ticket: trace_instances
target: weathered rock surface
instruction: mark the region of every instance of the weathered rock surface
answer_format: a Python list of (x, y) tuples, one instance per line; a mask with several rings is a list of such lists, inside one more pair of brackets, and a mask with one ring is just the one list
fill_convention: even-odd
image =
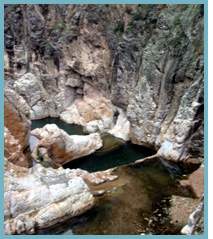
[[(131, 124), (131, 140), (136, 143), (153, 147), (159, 149), (159, 155), (169, 160), (178, 161), (183, 161), (195, 157), (197, 161), (202, 160), (203, 154), (203, 131), (202, 127), (203, 117), (203, 57), (202, 53), (203, 49), (202, 39), (203, 33), (203, 20), (200, 6), (182, 7), (173, 6), (159, 11), (158, 7), (154, 9), (150, 9), (150, 15), (147, 19), (155, 21), (153, 29), (142, 50), (143, 54), (142, 60), (138, 70), (138, 78), (127, 108), (127, 114)], [(194, 136), (199, 134), (200, 141)], [(192, 144), (194, 152), (191, 149)], [(196, 32), (195, 36), (192, 31)], [(148, 36), (147, 33), (142, 35)], [(186, 28), (186, 21), (188, 25)]]
[(113, 122), (113, 106), (111, 102), (103, 96), (96, 90), (88, 84), (84, 84), (84, 88), (83, 89), (84, 95), (82, 99), (76, 99), (69, 107), (65, 109), (66, 110), (59, 115), (61, 119), (68, 123), (72, 123), (79, 124), (85, 126), (85, 130), (91, 133), (98, 131), (104, 132), (112, 128)]
[(44, 168), (42, 165), (38, 164), (29, 169), (17, 165), (10, 162), (5, 157), (4, 184), (4, 197), (5, 207), (4, 211), (5, 223), (4, 225), (6, 234), (34, 234), (37, 230), (44, 229), (64, 221), (72, 217), (82, 214), (93, 206), (95, 202), (91, 192), (85, 181), (91, 185), (95, 185), (114, 180), (118, 177), (112, 174), (112, 170), (103, 171), (103, 172), (88, 173), (86, 170), (74, 169), (73, 170), (60, 168), (56, 169), (48, 168)]
[(29, 170), (24, 176), (20, 177), (15, 176), (12, 171), (7, 171), (5, 175), (5, 189), (4, 194), (5, 206), (5, 210), (4, 214), (5, 218), (5, 234), (12, 234), (33, 233), (37, 229), (43, 229), (77, 215), (83, 213), (94, 205), (94, 199), (92, 195), (89, 191), (89, 188), (81, 177), (75, 177), (67, 171), (61, 170), (46, 169), (38, 165)]
[[(5, 158), (4, 165), (4, 216), (5, 220), (4, 225), (5, 234), (34, 234), (37, 230), (46, 228), (64, 221), (72, 217), (82, 214), (93, 206), (95, 202), (93, 195), (87, 184), (96, 185), (108, 181), (115, 180), (117, 177), (111, 174), (111, 170), (103, 172), (98, 172), (91, 174), (86, 171), (78, 169), (73, 170), (60, 168), (59, 169), (45, 168), (40, 164), (36, 164), (32, 167), (33, 162), (30, 156), (29, 144), (30, 128), (30, 122), (28, 119), (30, 109), (25, 100), (14, 91), (10, 89), (5, 89), (5, 128), (4, 135), (5, 141), (4, 154)], [(98, 134), (87, 135), (83, 141), (81, 138), (70, 139), (69, 143), (77, 142), (79, 147), (79, 143), (89, 146), (101, 147), (102, 142)], [(50, 132), (43, 131), (40, 134), (50, 138)], [(56, 137), (58, 128), (53, 126), (54, 130), (51, 133)], [(66, 138), (70, 135), (62, 135)], [(93, 143), (89, 143), (92, 139)]]
[(130, 131), (130, 123), (127, 118), (125, 114), (122, 109), (118, 109), (119, 113), (115, 126), (110, 130), (108, 132), (118, 138), (120, 138), (124, 140), (125, 141), (127, 141), (131, 138), (129, 137)]
[[(25, 94), (22, 89), (28, 89), (34, 97), (25, 100), (31, 106), (32, 117), (42, 118), (48, 115), (59, 115), (67, 122), (74, 122), (84, 125), (87, 130), (91, 132), (98, 130), (112, 129), (116, 123), (116, 110), (112, 110), (112, 105), (123, 109), (130, 123), (130, 138), (132, 142), (150, 147), (159, 150), (159, 155), (167, 160), (201, 162), (203, 157), (203, 5), (197, 5), (71, 5), (67, 6), (51, 5), (28, 6), (25, 10), (27, 14), (26, 18), (29, 25), (28, 40), (31, 44), (28, 48), (23, 29), (23, 9), (18, 5), (5, 7), (5, 55), (6, 62), (15, 73), (12, 77), (19, 82), (15, 83), (18, 92)], [(29, 74), (20, 78), (20, 72), (26, 72), (26, 69), (38, 79), (32, 82), (32, 89), (27, 86), (17, 88), (24, 79), (28, 78)], [(31, 59), (28, 63), (24, 53), (27, 47)], [(92, 89), (93, 96), (88, 95), (86, 88)], [(15, 28), (17, 34), (12, 34)], [(33, 101), (38, 96), (38, 102)], [(35, 93), (31, 90), (40, 91)]]
[[(204, 69), (203, 56), (203, 17), (204, 11), (202, 5), (155, 5), (5, 5), (5, 12), (5, 127), (5, 219), (5, 229), (6, 233), (32, 233), (35, 228), (42, 228), (83, 212), (92, 206), (93, 198), (82, 178), (100, 182), (108, 179), (108, 175), (93, 175), (78, 171), (74, 173), (37, 166), (30, 170), (25, 168), (33, 163), (28, 155), (30, 125), (27, 117), (38, 119), (50, 116), (60, 116), (64, 121), (83, 125), (88, 132), (110, 132), (116, 136), (126, 140), (130, 139), (134, 143), (150, 147), (158, 151), (157, 156), (167, 160), (200, 163), (203, 159), (203, 124), (203, 73)], [(74, 140), (79, 146), (82, 139), (68, 140), (67, 136), (57, 130), (51, 139), (45, 134), (45, 140), (41, 139), (45, 147), (40, 147), (40, 154), (45, 154), (51, 160), (60, 164), (79, 153), (76, 148), (72, 154), (69, 146)], [(182, 211), (188, 215), (195, 209), (194, 205), (180, 211), (185, 201), (173, 199), (176, 206), (174, 212), (176, 216)], [(99, 136), (92, 134), (100, 144)], [(42, 180), (48, 175), (48, 183)], [(85, 144), (92, 151), (89, 145), (87, 139)], [(78, 194), (69, 194), (74, 190)], [(81, 156), (86, 152), (81, 151)], [(48, 196), (51, 192), (53, 197)]]
[[(27, 167), (31, 166), (31, 161), (29, 155), (27, 155), (28, 146), (28, 142), (30, 126), (30, 122), (26, 116), (29, 112), (27, 111), (29, 110), (24, 103), (24, 100), (13, 91), (11, 90), (5, 90), (4, 114), (4, 154), (7, 159), (11, 162), (20, 166)], [(20, 105), (22, 110), (19, 110)]]
[(204, 168), (202, 165), (200, 168), (195, 171), (191, 174), (190, 174), (188, 178), (186, 179), (181, 180), (180, 183), (181, 186), (191, 188), (191, 189), (195, 196), (196, 197), (201, 199), (204, 192)]
[(46, 169), (39, 165), (29, 169), (26, 168), (32, 165), (30, 156), (27, 152), (30, 128), (30, 125), (25, 114), (28, 110), (24, 106), (24, 100), (8, 89), (5, 93), (5, 130), (4, 134), (5, 140), (5, 153), (4, 186), (4, 202), (5, 234), (32, 234), (36, 229), (45, 228), (71, 217), (82, 213), (90, 208), (94, 205), (94, 199), (92, 195), (89, 191), (88, 187), (81, 177), (73, 176), (71, 177), (67, 171), (56, 171), (50, 169)]
[(29, 73), (27, 73), (19, 79), (14, 83), (14, 88), (17, 93), (25, 98), (31, 108), (32, 112), (31, 113), (31, 119), (35, 119), (41, 115), (45, 116), (46, 118), (49, 114), (48, 109), (48, 104), (47, 99), (48, 101), (48, 96), (46, 92), (42, 86), (41, 81), (38, 80), (33, 74)]
[(73, 170), (60, 168), (56, 169), (50, 168), (46, 168), (39, 164), (34, 165), (33, 167), (28, 169), (9, 162), (5, 157), (4, 184), (4, 200), (5, 204), (4, 213), (5, 221), (4, 226), (6, 234), (34, 234), (36, 230), (45, 229), (75, 216), (82, 214), (93, 206), (95, 202), (94, 199), (93, 194), (85, 182), (86, 182), (90, 185), (97, 185), (109, 181), (116, 180), (117, 176), (112, 174), (112, 170), (103, 171), (103, 172), (88, 173), (86, 170), (74, 169)]
[(182, 234), (190, 235), (195, 234), (196, 229), (199, 225), (197, 224), (199, 224), (201, 219), (204, 215), (203, 210), (204, 212), (204, 198), (202, 198), (201, 202), (199, 204), (191, 214), (190, 214), (187, 225), (184, 226), (181, 231)]
[(198, 233), (202, 232), (203, 228), (203, 221), (204, 213), (203, 215), (204, 205), (204, 167), (202, 166), (197, 169), (197, 170), (190, 174), (188, 178), (180, 181), (180, 188), (183, 188), (179, 191), (184, 195), (177, 195), (172, 196), (171, 201), (171, 206), (169, 212), (173, 223), (177, 223), (177, 225), (182, 229), (180, 233), (190, 235), (198, 232)]
[(64, 130), (60, 129), (54, 124), (47, 124), (42, 128), (38, 128), (31, 131), (31, 134), (39, 139), (38, 143), (34, 150), (34, 157), (38, 160), (42, 160), (59, 166), (64, 164), (70, 161), (90, 154), (94, 152), (98, 149), (102, 147), (102, 141), (100, 135), (96, 133), (88, 135), (68, 135)]
[[(39, 75), (34, 74), (30, 73), (26, 73), (21, 77), (17, 79), (13, 85), (13, 87), (18, 94), (24, 97), (30, 108), (30, 118), (33, 119), (37, 119), (44, 118), (49, 116), (53, 117), (57, 117), (59, 115), (60, 111), (64, 109), (64, 105), (66, 101), (65, 98), (65, 94), (63, 86), (62, 88), (58, 87), (58, 90), (54, 85), (54, 81), (50, 84), (45, 89), (44, 84), (49, 84), (42, 81), (44, 80), (41, 80)], [(51, 81), (51, 79), (48, 80)]]

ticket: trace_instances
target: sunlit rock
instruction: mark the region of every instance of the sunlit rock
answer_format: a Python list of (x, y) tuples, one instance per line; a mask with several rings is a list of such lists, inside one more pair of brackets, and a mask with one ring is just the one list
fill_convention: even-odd
[(39, 165), (36, 165), (23, 175), (21, 177), (15, 175), (9, 170), (5, 175), (5, 186), (4, 193), (5, 207), (4, 211), (5, 221), (5, 234), (31, 234), (35, 232), (35, 230), (47, 228), (55, 224), (81, 214), (91, 208), (94, 204), (94, 199), (87, 185), (81, 177), (75, 176), (67, 171), (63, 170), (46, 169)]
[(102, 147), (102, 141), (100, 135), (96, 133), (88, 135), (68, 135), (64, 130), (60, 129), (54, 124), (47, 124), (42, 128), (38, 128), (31, 131), (31, 134), (39, 139), (38, 144), (33, 153), (34, 157), (38, 160), (42, 160), (51, 162), (57, 165), (62, 165), (68, 162), (73, 160), (90, 154), (94, 152), (98, 149)]

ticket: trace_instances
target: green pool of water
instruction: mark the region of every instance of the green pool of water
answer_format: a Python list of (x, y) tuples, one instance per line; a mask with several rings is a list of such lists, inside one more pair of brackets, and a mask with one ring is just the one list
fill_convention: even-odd
[(74, 135), (84, 135), (85, 133), (83, 131), (83, 127), (78, 125), (72, 124), (68, 124), (58, 118), (57, 118), (48, 117), (43, 119), (37, 120), (32, 120), (31, 129), (40, 128), (44, 127), (47, 124), (55, 124), (60, 128), (64, 130), (69, 134)]
[[(143, 147), (134, 145), (130, 143), (126, 143), (121, 140), (116, 138), (109, 134), (105, 133), (101, 135), (103, 142), (104, 146), (93, 154), (73, 161), (63, 166), (66, 168), (79, 168), (84, 169), (90, 172), (105, 170), (111, 168), (122, 165), (130, 163), (138, 159), (140, 159), (155, 153), (153, 151)], [(83, 127), (77, 125), (69, 124), (64, 122), (58, 118), (44, 118), (46, 119), (36, 120), (32, 121), (31, 129), (40, 128), (48, 124), (56, 124), (60, 128), (64, 130), (71, 135), (84, 135)]]
[(84, 169), (90, 172), (100, 171), (131, 163), (138, 159), (140, 159), (150, 155), (154, 152), (142, 147), (136, 146), (130, 143), (127, 143), (122, 145), (114, 150), (109, 152), (103, 153), (98, 152), (87, 156), (72, 162), (68, 163), (63, 167), (68, 168), (79, 168)]
[[(163, 163), (159, 160), (146, 163), (146, 164), (123, 166), (137, 160), (153, 154), (154, 152), (145, 148), (128, 143), (124, 144), (120, 140), (118, 141), (113, 137), (107, 134), (103, 135), (104, 143), (104, 148), (93, 154), (64, 165), (65, 168), (79, 168), (87, 170), (91, 172), (103, 170), (119, 166), (115, 171), (114, 174), (118, 175), (118, 183), (109, 188), (102, 188), (107, 191), (105, 194), (96, 198), (96, 206), (84, 214), (47, 230), (38, 232), (41, 234), (57, 234), (100, 235), (123, 235), (127, 234), (131, 235), (148, 234), (179, 234), (183, 225), (177, 222), (173, 223), (170, 215), (171, 199), (173, 195), (177, 195), (182, 193), (178, 186), (178, 179), (182, 171), (177, 165), (171, 165), (167, 163)], [(70, 134), (84, 134), (81, 127), (67, 124), (58, 119), (53, 119), (49, 118), (33, 121), (32, 128), (42, 127), (48, 123), (54, 123)], [(186, 196), (190, 197), (190, 193)]]

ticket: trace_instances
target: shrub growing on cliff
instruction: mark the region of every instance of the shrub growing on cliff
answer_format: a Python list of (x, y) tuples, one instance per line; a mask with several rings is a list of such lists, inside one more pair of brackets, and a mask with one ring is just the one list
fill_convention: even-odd
[(115, 27), (114, 29), (114, 33), (121, 34), (124, 32), (124, 22), (120, 21), (119, 21)]

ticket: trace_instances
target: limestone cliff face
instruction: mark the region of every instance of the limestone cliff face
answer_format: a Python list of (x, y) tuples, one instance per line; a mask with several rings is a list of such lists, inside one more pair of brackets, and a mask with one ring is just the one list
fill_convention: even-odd
[[(132, 142), (156, 149), (161, 157), (175, 161), (194, 161), (199, 162), (203, 157), (203, 11), (203, 7), (199, 5), (44, 5), (8, 5), (5, 9), (5, 65), (6, 87), (14, 89), (25, 101), (30, 108), (31, 118), (40, 118), (48, 116), (59, 116), (62, 112), (73, 111), (76, 102), (87, 97), (87, 85), (112, 102), (114, 106), (124, 111), (130, 123), (130, 137)], [(117, 111), (113, 108), (113, 114), (108, 121), (108, 125), (113, 125)], [(103, 120), (94, 116), (91, 121)], [(27, 95), (31, 91), (31, 96)]]

